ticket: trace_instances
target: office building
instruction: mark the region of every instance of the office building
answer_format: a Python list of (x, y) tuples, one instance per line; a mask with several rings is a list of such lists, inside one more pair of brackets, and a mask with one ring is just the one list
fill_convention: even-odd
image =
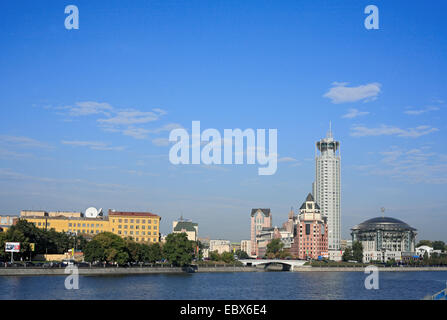
[(334, 139), (330, 128), (327, 136), (316, 143), (316, 178), (313, 187), (314, 198), (319, 206), (322, 216), (327, 218), (328, 230), (328, 242), (330, 254), (332, 256), (340, 258), (341, 240), (341, 197), (340, 180), (341, 170), (340, 143)]

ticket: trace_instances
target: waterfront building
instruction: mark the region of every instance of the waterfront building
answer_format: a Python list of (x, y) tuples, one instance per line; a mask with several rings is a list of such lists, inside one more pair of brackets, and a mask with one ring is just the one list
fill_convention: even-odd
[(283, 228), (279, 228), (275, 226), (275, 227), (266, 228), (262, 228), (261, 232), (257, 236), (256, 240), (258, 251), (258, 257), (264, 257), (266, 254), (267, 247), (270, 242), (274, 239), (280, 239), (283, 244), (283, 249), (290, 249), (294, 240), (292, 233)]
[(341, 240), (341, 251), (343, 251), (347, 248), (352, 248), (352, 240)]
[(234, 242), (232, 243), (231, 244), (231, 250), (234, 254), (235, 253), (240, 250), (241, 250), (241, 246), (240, 242)]
[(0, 216), (0, 226), (1, 232), (6, 232), (11, 226), (15, 224), (18, 219), (18, 217), (16, 216), (9, 215), (5, 216)]
[(432, 254), (438, 254), (438, 255), (442, 253), (442, 250), (434, 250), (434, 248), (427, 246), (421, 246), (416, 248), (416, 255), (423, 258), (425, 254), (427, 254), (429, 258)]
[(328, 249), (328, 228), (327, 218), (321, 214), (319, 206), (310, 193), (309, 193), (305, 201), (300, 208), (300, 212), (295, 229), (294, 243), (291, 252), (300, 259), (317, 259), (320, 257), (325, 258), (329, 258)]
[(272, 217), (270, 209), (263, 209), (259, 208), (257, 209), (252, 209), (251, 214), (251, 256), (258, 256), (257, 235), (261, 232), (263, 228), (271, 228), (272, 224)]
[(155, 214), (148, 212), (128, 212), (109, 210), (108, 216), (110, 225), (110, 231), (123, 237), (130, 237), (137, 242), (152, 243), (156, 243), (160, 242), (160, 230), (159, 228), (161, 217)]
[(198, 224), (187, 220), (184, 220), (182, 216), (178, 221), (173, 221), (172, 232), (175, 233), (186, 233), (189, 240), (193, 241), (197, 241), (198, 237)]
[(225, 252), (231, 252), (231, 244), (229, 240), (210, 240), (209, 245), (209, 252), (212, 252), (217, 251), (217, 253), (221, 254)]
[(241, 251), (242, 251), (246, 252), (250, 257), (252, 253), (251, 246), (251, 240), (242, 240), (240, 246), (241, 244)]
[(99, 215), (92, 218), (85, 217), (81, 212), (80, 216), (77, 212), (60, 212), (59, 216), (56, 211), (50, 216), (48, 212), (44, 211), (35, 211), (23, 210), (21, 213), (21, 218), (33, 223), (36, 227), (47, 230), (53, 229), (58, 232), (63, 232), (81, 235), (88, 235), (92, 236), (104, 232), (111, 232), (125, 238), (131, 237), (134, 241), (145, 243), (154, 243), (160, 241), (159, 230), (159, 225), (161, 217), (155, 214), (147, 212), (126, 212), (110, 210), (108, 216), (103, 216)]
[(322, 215), (327, 218), (328, 230), (329, 230), (328, 237), (329, 246), (330, 256), (338, 260), (339, 255), (341, 259), (340, 248), (341, 250), (341, 208), (340, 203), (341, 199), (340, 178), (341, 172), (340, 165), (341, 161), (340, 154), (340, 143), (334, 139), (330, 128), (327, 136), (316, 143), (316, 177), (313, 186), (314, 197), (320, 208)]
[(363, 247), (363, 262), (378, 261), (386, 262), (392, 259), (397, 261), (401, 261), (406, 257), (410, 257), (415, 256), (416, 229), (411, 227), (403, 221), (393, 218), (382, 216), (365, 221), (351, 228), (352, 241), (360, 241)]

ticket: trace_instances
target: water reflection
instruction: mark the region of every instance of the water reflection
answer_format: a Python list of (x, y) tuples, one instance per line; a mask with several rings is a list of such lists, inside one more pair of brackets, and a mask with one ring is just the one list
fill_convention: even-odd
[(66, 290), (64, 284), (65, 276), (48, 276), (0, 277), (0, 299), (132, 299), (155, 300), (180, 299), (192, 300), (209, 299), (232, 299), (236, 300), (251, 299), (332, 299), (421, 299), (428, 294), (432, 294), (444, 288), (447, 277), (447, 272), (380, 272), (380, 290), (365, 290), (364, 281), (367, 275), (360, 272), (258, 272), (256, 273), (219, 273), (155, 275), (109, 276), (80, 276), (79, 284), (80, 290)]

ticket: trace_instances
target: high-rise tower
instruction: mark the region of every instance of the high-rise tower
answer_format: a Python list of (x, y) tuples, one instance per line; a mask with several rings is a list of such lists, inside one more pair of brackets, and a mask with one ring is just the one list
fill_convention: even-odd
[(327, 218), (328, 228), (328, 245), (329, 251), (340, 251), (341, 229), (341, 215), (340, 200), (341, 196), (340, 183), (340, 143), (334, 140), (330, 123), (330, 127), (326, 137), (316, 143), (316, 179), (313, 188), (315, 199), (321, 210), (321, 214)]

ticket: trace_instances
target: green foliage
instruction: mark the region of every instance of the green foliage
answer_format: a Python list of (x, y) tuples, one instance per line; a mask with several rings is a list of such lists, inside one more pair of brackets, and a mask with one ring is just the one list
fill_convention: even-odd
[[(37, 228), (34, 224), (22, 219), (19, 219), (16, 224), (10, 227), (7, 232), (1, 233), (0, 242), (1, 247), (4, 248), (4, 242), (21, 242), (21, 248), (20, 252), (14, 254), (15, 257), (28, 259), (36, 254), (42, 254), (46, 253), (51, 254), (61, 254), (65, 252), (69, 249), (75, 247), (75, 240), (78, 244), (77, 249), (85, 245), (85, 240), (81, 237), (74, 237), (64, 233), (57, 232), (53, 229), (49, 230), (44, 230)], [(0, 250), (0, 258), (5, 259), (7, 254), (2, 250)], [(35, 251), (31, 251), (31, 243), (35, 243)]]
[(99, 242), (100, 241), (92, 240), (86, 246), (84, 250), (84, 260), (88, 262), (90, 262), (101, 261), (99, 262), (105, 261), (105, 251), (104, 249)]
[(280, 252), (283, 250), (284, 245), (281, 241), (280, 239), (273, 239), (267, 246), (266, 254), (270, 257), (279, 257)]
[(352, 246), (352, 254), (353, 260), (354, 260), (361, 263), (363, 260), (363, 247), (360, 241), (355, 241)]
[(212, 261), (221, 261), (221, 257), (217, 251), (211, 251), (213, 252), (209, 252), (209, 259)]
[(444, 251), (446, 246), (444, 242), (445, 241), (435, 241), (431, 244), (433, 245), (433, 249), (436, 250), (440, 250)]
[(353, 256), (352, 249), (349, 247), (347, 247), (343, 253), (342, 258), (342, 260), (346, 262), (352, 260), (353, 260)]
[(114, 234), (110, 232), (105, 232), (95, 235), (93, 238), (87, 245), (84, 251), (85, 256), (84, 259), (89, 262), (100, 261), (105, 261), (111, 263), (115, 262), (122, 265), (130, 261), (131, 259), (126, 241), (119, 236)]
[(424, 246), (427, 246), (432, 247), (432, 242), (429, 240), (420, 240), (418, 244), (417, 243), (416, 247)]
[(240, 259), (248, 259), (249, 257), (249, 256), (246, 252), (239, 249), (239, 251), (238, 249), (235, 253), (239, 260)]
[(226, 263), (230, 263), (234, 262), (234, 257), (233, 253), (229, 252), (223, 252), (221, 255), (221, 260)]
[(163, 247), (163, 253), (166, 258), (171, 264), (175, 266), (179, 266), (183, 267), (191, 264), (193, 255), (195, 251), (193, 246), (194, 242), (189, 240), (188, 239), (186, 233), (170, 233), (166, 238), (166, 242)]

